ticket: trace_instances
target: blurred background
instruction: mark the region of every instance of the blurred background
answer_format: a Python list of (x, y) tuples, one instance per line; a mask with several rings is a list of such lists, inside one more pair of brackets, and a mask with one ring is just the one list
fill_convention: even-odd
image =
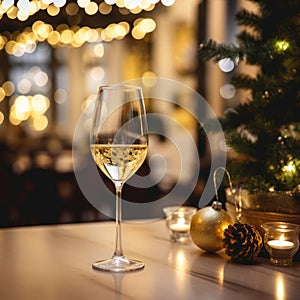
[[(243, 0), (90, 0), (66, 1), (62, 0), (10, 1), (0, 1), (0, 180), (1, 184), (0, 199), (0, 227), (108, 220), (106, 216), (99, 212), (89, 203), (80, 190), (74, 175), (72, 161), (72, 141), (75, 128), (82, 113), (94, 99), (100, 85), (109, 85), (136, 78), (142, 78), (146, 88), (151, 88), (147, 83), (148, 77), (163, 77), (178, 81), (199, 92), (219, 115), (237, 103), (236, 89), (229, 82), (236, 66), (230, 61), (223, 60), (218, 64), (201, 62), (197, 55), (199, 44), (206, 38), (212, 38), (219, 42), (233, 42), (237, 30), (233, 16), (241, 5), (249, 5)], [(173, 98), (176, 106), (153, 99), (145, 99), (148, 111), (168, 114), (177, 120), (190, 132), (198, 146), (201, 165), (198, 183), (186, 204), (197, 205), (210, 165), (209, 150), (205, 140), (199, 137), (199, 125), (187, 111), (179, 108), (183, 105), (197, 111), (197, 104), (187, 95), (175, 95), (166, 89), (166, 97)], [(130, 198), (134, 195), (137, 201), (153, 201), (170, 190), (177, 180), (176, 175), (176, 156), (170, 155), (172, 146), (161, 137), (152, 137), (152, 153), (165, 154), (170, 170), (162, 180), (148, 191), (124, 189), (124, 197)], [(180, 135), (179, 131), (168, 127), (164, 128), (167, 136)], [(149, 166), (146, 162), (140, 172), (148, 173)], [(187, 160), (188, 167), (193, 168), (193, 162)], [(188, 183), (190, 171), (183, 179)], [(89, 127), (87, 123), (85, 129), (88, 135)]]

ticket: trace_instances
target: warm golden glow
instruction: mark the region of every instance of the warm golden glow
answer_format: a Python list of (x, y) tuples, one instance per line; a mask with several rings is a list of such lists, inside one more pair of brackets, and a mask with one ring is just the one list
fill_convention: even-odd
[[(110, 5), (114, 5), (114, 4), (120, 8), (125, 8), (129, 10), (133, 13), (138, 13), (142, 11), (143, 10), (151, 10), (156, 6), (154, 5), (160, 1), (161, 0), (105, 0), (105, 3)], [(174, 4), (176, 0), (162, 0), (161, 2), (166, 6), (170, 6)]]
[(11, 55), (15, 54), (16, 51), (14, 50), (15, 48), (16, 42), (12, 40), (10, 41), (8, 41), (5, 47), (5, 49), (7, 53), (7, 54)]
[(154, 72), (150, 71), (147, 71), (143, 73), (142, 77), (142, 81), (143, 85), (145, 85), (147, 87), (154, 87), (156, 84), (157, 80), (157, 76)]
[(79, 7), (83, 8), (87, 7), (90, 3), (90, 0), (77, 0), (77, 3)]
[(27, 94), (30, 90), (32, 86), (31, 81), (26, 78), (22, 78), (24, 79), (21, 79), (17, 85), (17, 88), (19, 92), (23, 94)]
[(39, 41), (43, 41), (47, 39), (50, 33), (53, 29), (51, 25), (49, 24), (45, 24), (45, 23), (41, 21), (37, 21), (33, 24), (32, 28), (33, 32), (37, 35), (37, 40)]
[(269, 192), (275, 192), (275, 188), (274, 187), (270, 187), (269, 190)]
[(109, 42), (113, 40), (113, 38), (108, 35), (106, 31), (107, 30), (103, 30), (101, 33), (101, 39), (106, 42)]
[(120, 39), (124, 37), (126, 34), (127, 33), (125, 28), (122, 26), (118, 24), (116, 24), (114, 28), (114, 36), (116, 39)]
[(175, 1), (176, 0), (161, 0), (161, 3), (166, 6), (170, 6), (174, 5)]
[(91, 15), (93, 15), (97, 13), (98, 11), (98, 4), (94, 2), (90, 2), (88, 6), (84, 8), (86, 9), (85, 10), (86, 14)]
[(0, 110), (0, 126), (4, 121), (4, 115)]
[[(37, 43), (47, 41), (49, 45), (55, 47), (69, 45), (76, 47), (81, 47), (85, 42), (92, 43), (102, 41), (108, 42), (117, 39), (122, 39), (131, 31), (132, 36), (136, 39), (143, 39), (147, 33), (151, 32), (156, 29), (156, 24), (154, 20), (150, 18), (143, 19), (138, 17), (133, 28), (126, 22), (121, 22), (118, 24), (112, 23), (107, 25), (106, 28), (98, 28), (92, 29), (86, 26), (81, 28), (77, 25), (70, 28), (65, 24), (60, 24), (54, 29), (51, 25), (39, 20), (35, 21), (31, 27), (24, 28), (23, 32), (11, 34), (0, 35), (0, 50), (5, 49), (6, 53), (10, 55), (21, 56), (25, 53), (33, 53), (36, 49)], [(45, 10), (51, 16), (55, 16), (59, 14), (61, 8), (63, 8), (69, 16), (73, 16), (77, 14), (80, 6), (84, 10), (87, 15), (93, 15), (99, 12), (104, 15), (109, 14), (112, 10), (112, 6), (115, 5), (119, 7), (121, 13), (127, 14), (132, 13), (137, 14), (144, 10), (152, 10), (160, 0), (106, 0), (98, 5), (95, 1), (87, 0), (80, 0), (68, 4), (66, 0), (49, 0), (31, 1), (23, 0), (15, 1), (7, 0), (0, 3), (0, 19), (5, 12), (9, 18), (13, 19), (17, 18), (23, 22), (40, 10)], [(170, 5), (175, 1), (165, 0), (165, 4)]]
[(130, 30), (130, 26), (127, 22), (123, 21), (124, 22), (120, 22), (119, 25), (120, 25), (125, 29), (126, 33), (127, 34), (128, 34)]
[(10, 8), (7, 12), (7, 14), (8, 18), (12, 19), (16, 19), (17, 18), (18, 8), (14, 6)]
[(150, 11), (154, 9), (155, 8), (155, 4), (151, 4), (151, 5), (143, 10), (148, 11)]
[(0, 50), (4, 48), (6, 43), (7, 43), (7, 38), (3, 36), (0, 35)]
[(12, 110), (10, 111), (9, 120), (11, 124), (16, 126), (20, 124), (22, 121), (16, 118), (14, 115), (13, 111)]
[(39, 11), (40, 7), (39, 2), (37, 1), (31, 1), (29, 4), (29, 14), (32, 15), (33, 15)]
[[(77, 15), (79, 7), (84, 9), (86, 14), (91, 15), (95, 14), (98, 10), (102, 14), (107, 14), (111, 12), (113, 4), (114, 5), (121, 9), (124, 8), (134, 14), (138, 14), (143, 10), (149, 11), (155, 8), (155, 6), (160, 0), (106, 0), (98, 5), (96, 1), (86, 0), (77, 0), (77, 2), (67, 3), (67, 0), (33, 0), (35, 1), (23, 0), (16, 1), (10, 0), (5, 0), (0, 2), (0, 19), (5, 14), (7, 14), (9, 18), (13, 19), (17, 18), (21, 21), (24, 21), (41, 10), (46, 10), (50, 17), (58, 14), (61, 8), (65, 7), (65, 10), (68, 15)], [(174, 4), (176, 0), (161, 0), (161, 2), (164, 6), (170, 6)]]
[(295, 170), (295, 166), (293, 162), (292, 161), (290, 162), (285, 166), (284, 166), (282, 170), (284, 171), (282, 172), (289, 173), (293, 173)]
[(3, 0), (2, 2), (2, 6), (4, 10), (8, 10), (10, 7), (14, 5), (14, 1), (12, 0)]
[(64, 30), (61, 34), (61, 37), (60, 38), (62, 43), (66, 44), (70, 44), (71, 43), (73, 39), (74, 33), (72, 30), (66, 29), (68, 30)]
[(6, 96), (10, 96), (14, 93), (15, 89), (14, 85), (11, 81), (7, 81), (2, 84), (2, 88), (4, 91)]
[(104, 47), (102, 43), (97, 44), (95, 45), (93, 51), (94, 49), (94, 52), (95, 56), (99, 57), (99, 58), (104, 56)]
[(99, 5), (99, 11), (100, 13), (105, 15), (109, 14), (112, 10), (112, 6), (104, 2), (101, 2)]
[(53, 31), (51, 32), (50, 32), (48, 37), (47, 40), (50, 45), (57, 45), (60, 41), (60, 35), (57, 31)]
[(219, 285), (222, 286), (223, 286), (224, 282), (224, 273), (225, 265), (220, 265), (217, 271), (218, 273), (218, 277)]
[(147, 19), (143, 19), (139, 24), (140, 27), (142, 31), (147, 32), (147, 33), (150, 32), (154, 31), (156, 27), (156, 24), (154, 20), (150, 18), (145, 18)]
[(37, 73), (34, 77), (34, 81), (36, 85), (41, 87), (44, 86), (48, 83), (48, 77), (47, 73), (41, 71)]
[(66, 13), (71, 16), (76, 15), (78, 13), (79, 9), (78, 5), (75, 3), (68, 3), (66, 7)]
[(40, 131), (42, 131), (47, 128), (48, 124), (48, 120), (46, 116), (42, 115), (41, 115), (34, 117), (32, 121), (32, 124), (35, 130)]
[(275, 47), (276, 51), (280, 53), (286, 51), (290, 46), (289, 42), (285, 40), (278, 40), (277, 42), (276, 40)]
[(19, 10), (17, 13), (17, 18), (21, 21), (26, 21), (29, 17), (29, 10), (27, 11), (23, 10)]
[(3, 101), (6, 95), (4, 90), (1, 86), (0, 88), (0, 102)]
[(132, 9), (131, 7), (130, 12), (134, 14), (138, 14), (142, 12), (142, 8), (138, 6), (133, 8)]
[(174, 268), (176, 269), (174, 280), (175, 280), (174, 284), (176, 285), (176, 295), (178, 299), (183, 299), (187, 298), (185, 296), (186, 290), (184, 289), (186, 281), (186, 276), (189, 264), (189, 259), (190, 259), (183, 250), (184, 249), (177, 248), (179, 249), (172, 249), (168, 255), (168, 264)]
[(78, 32), (78, 36), (81, 41), (83, 41), (83, 42), (88, 40), (89, 38), (90, 33), (91, 35), (91, 30), (90, 28), (85, 26), (85, 27), (80, 28)]
[(106, 3), (110, 5), (116, 4), (116, 0), (105, 0), (105, 4)]
[(140, 27), (137, 26), (133, 28), (131, 32), (132, 35), (135, 39), (140, 40), (138, 39), (143, 39), (145, 35), (145, 31), (144, 33), (140, 28)]
[(58, 7), (62, 7), (66, 4), (66, 0), (53, 0), (53, 4)]
[(177, 255), (176, 256), (176, 267), (179, 269), (184, 270), (186, 262), (186, 258), (184, 252), (182, 251), (178, 251)]
[(103, 68), (99, 66), (92, 68), (90, 72), (91, 78), (96, 81), (100, 81), (104, 78), (105, 74), (105, 72)]
[(98, 31), (95, 29), (91, 29), (90, 32), (89, 37), (87, 41), (88, 42), (92, 43), (97, 42), (97, 41), (99, 37)]
[(127, 26), (125, 22), (122, 22), (118, 24), (113, 23), (107, 26), (107, 28), (102, 31), (101, 34), (101, 38), (105, 41), (110, 41), (114, 39), (120, 39), (124, 38), (127, 33), (128, 33), (127, 28)]
[(279, 300), (284, 300), (285, 298), (285, 288), (284, 281), (281, 274), (278, 273), (276, 277), (276, 299)]
[(51, 16), (55, 16), (59, 14), (60, 10), (60, 8), (52, 4), (47, 8), (48, 15), (49, 14)]
[(43, 4), (48, 6), (48, 5), (52, 3), (52, 0), (41, 0), (41, 4), (42, 2)]
[(42, 114), (46, 112), (50, 105), (50, 102), (48, 98), (40, 94), (36, 94), (38, 95), (34, 95), (31, 99), (31, 108), (33, 113), (36, 114)]
[(18, 96), (15, 101), (13, 106), (11, 108), (11, 113), (15, 119), (17, 119), (21, 121), (27, 120), (30, 116), (31, 110), (29, 99), (25, 96)]
[(81, 47), (82, 45), (85, 41), (81, 38), (80, 33), (80, 31), (77, 31), (74, 35), (73, 39), (71, 43), (72, 46), (75, 47)]
[(134, 21), (134, 27), (131, 32), (132, 36), (136, 39), (143, 39), (146, 34), (151, 32), (155, 30), (156, 26), (156, 24), (154, 20), (150, 18), (144, 18), (146, 19), (139, 18)]
[(154, 9), (155, 5), (155, 4), (159, 2), (159, 0), (142, 0), (140, 4), (140, 7), (145, 10), (148, 11), (149, 11), (153, 9)]
[(50, 102), (48, 98), (41, 94), (37, 94), (33, 96), (29, 96), (21, 95), (15, 97), (14, 102), (10, 109), (9, 119), (12, 125), (19, 125), (23, 121), (29, 120), (34, 129), (40, 131), (45, 129), (48, 125), (48, 120), (44, 114), (50, 106)]

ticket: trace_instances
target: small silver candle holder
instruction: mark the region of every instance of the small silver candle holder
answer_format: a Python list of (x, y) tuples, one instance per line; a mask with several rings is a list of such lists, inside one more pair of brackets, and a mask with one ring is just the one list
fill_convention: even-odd
[(197, 208), (189, 206), (183, 206), (179, 207), (173, 206), (169, 206), (171, 207), (165, 207), (163, 210), (166, 216), (166, 224), (170, 234), (170, 238), (172, 241), (179, 242), (185, 242), (189, 239), (190, 233), (190, 224), (192, 216), (197, 212)]
[(264, 230), (264, 245), (269, 254), (270, 262), (275, 265), (282, 266), (292, 266), (293, 257), (299, 248), (299, 225), (290, 223), (282, 222), (270, 222), (260, 225)]

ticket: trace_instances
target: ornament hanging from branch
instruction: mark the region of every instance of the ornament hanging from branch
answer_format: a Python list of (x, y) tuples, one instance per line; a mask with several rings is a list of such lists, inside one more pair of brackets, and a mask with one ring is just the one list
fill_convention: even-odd
[[(213, 202), (212, 206), (200, 209), (192, 218), (191, 223), (190, 234), (193, 242), (201, 249), (210, 252), (215, 252), (225, 248), (225, 253), (230, 257), (232, 262), (247, 264), (251, 264), (260, 251), (262, 246), (262, 240), (261, 236), (254, 226), (241, 222), (242, 212), (242, 208), (241, 187), (238, 192), (238, 199), (236, 199), (230, 175), (228, 171), (225, 168), (221, 167), (216, 169), (213, 176), (216, 200)], [(231, 217), (226, 211), (222, 209), (222, 204), (219, 200), (216, 178), (217, 172), (223, 170), (226, 174), (228, 179), (231, 192), (235, 200), (236, 216), (236, 222), (234, 223)]]
[(229, 214), (222, 208), (222, 204), (219, 200), (217, 189), (216, 178), (216, 173), (220, 168), (214, 172), (214, 184), (216, 199), (211, 206), (205, 207), (199, 210), (193, 217), (191, 221), (190, 234), (192, 241), (201, 249), (210, 252), (215, 252), (220, 250), (224, 247), (223, 243), (224, 233), (224, 229), (228, 227), (228, 225), (233, 224), (233, 221)]

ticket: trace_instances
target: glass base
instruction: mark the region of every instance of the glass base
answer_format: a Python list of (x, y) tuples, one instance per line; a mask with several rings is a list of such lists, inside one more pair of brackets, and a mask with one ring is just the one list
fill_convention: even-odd
[(171, 241), (176, 242), (183, 243), (187, 243), (189, 240), (189, 231), (180, 232), (176, 231), (172, 231), (171, 229), (170, 233), (170, 237)]
[(292, 266), (293, 262), (292, 259), (288, 259), (274, 258), (270, 258), (270, 262), (274, 265), (288, 267)]
[(140, 270), (144, 268), (144, 263), (141, 262), (136, 260), (130, 260), (123, 256), (114, 256), (110, 259), (98, 261), (92, 264), (93, 269), (101, 271), (114, 272), (127, 272)]

